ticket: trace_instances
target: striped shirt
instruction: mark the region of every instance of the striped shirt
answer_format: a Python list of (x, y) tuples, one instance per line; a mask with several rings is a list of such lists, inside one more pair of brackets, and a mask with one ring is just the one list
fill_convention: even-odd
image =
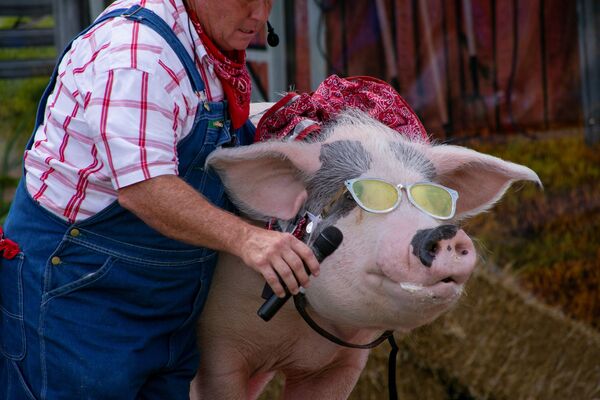
[[(25, 153), (25, 166), (27, 173), (27, 188), (32, 197), (44, 207), (61, 218), (72, 223), (92, 216), (117, 199), (117, 189), (160, 175), (176, 175), (178, 164), (176, 148), (178, 142), (190, 132), (199, 101), (190, 84), (185, 69), (172, 49), (161, 36), (147, 26), (117, 17), (101, 23), (76, 40), (59, 65), (56, 85), (48, 100), (43, 124), (36, 131), (32, 148)], [(221, 85), (215, 74), (200, 40), (189, 19), (182, 0), (120, 0), (113, 3), (107, 10), (140, 4), (158, 14), (172, 29), (196, 63), (206, 86), (206, 96), (209, 101), (221, 101), (224, 95)]]

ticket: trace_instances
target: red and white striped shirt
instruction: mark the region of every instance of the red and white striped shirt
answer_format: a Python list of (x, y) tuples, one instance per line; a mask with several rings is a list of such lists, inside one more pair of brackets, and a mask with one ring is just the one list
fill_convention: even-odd
[[(51, 212), (70, 222), (80, 221), (93, 215), (117, 199), (117, 189), (160, 175), (176, 175), (178, 163), (176, 149), (177, 143), (190, 132), (199, 101), (189, 82), (185, 69), (172, 49), (160, 35), (144, 25), (117, 17), (104, 22), (93, 28), (85, 35), (76, 39), (59, 66), (57, 81), (46, 107), (44, 122), (36, 131), (33, 146), (25, 155), (25, 167), (27, 171), (27, 188), (32, 197)], [(106, 11), (140, 4), (158, 14), (173, 30), (192, 58), (195, 47), (198, 67), (206, 86), (206, 95), (209, 101), (221, 101), (224, 97), (222, 87), (206, 55), (206, 51), (189, 20), (182, 0), (120, 0), (114, 2)]]

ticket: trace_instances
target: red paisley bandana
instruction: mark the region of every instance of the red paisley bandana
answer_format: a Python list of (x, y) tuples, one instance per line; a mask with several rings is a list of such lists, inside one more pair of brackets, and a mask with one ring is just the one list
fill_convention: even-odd
[(20, 251), (18, 244), (9, 239), (4, 237), (4, 233), (2, 228), (0, 225), (0, 249), (1, 257), (8, 259), (13, 259)]
[(240, 51), (236, 50), (228, 52), (227, 56), (223, 54), (205, 33), (202, 28), (196, 14), (188, 8), (186, 3), (186, 9), (191, 20), (206, 50), (210, 61), (214, 67), (214, 70), (222, 85), (224, 93), (228, 103), (228, 109), (232, 123), (233, 129), (238, 129), (245, 123), (248, 118), (251, 95), (251, 80), (245, 65), (245, 51)]
[(258, 123), (255, 139), (256, 142), (272, 139), (299, 140), (318, 134), (322, 125), (347, 108), (357, 108), (367, 113), (379, 121), (412, 140), (428, 141), (428, 134), (415, 113), (401, 96), (386, 82), (370, 77), (352, 77), (344, 79), (332, 74), (321, 83), (315, 92), (311, 94), (288, 93), (285, 97), (271, 107)]

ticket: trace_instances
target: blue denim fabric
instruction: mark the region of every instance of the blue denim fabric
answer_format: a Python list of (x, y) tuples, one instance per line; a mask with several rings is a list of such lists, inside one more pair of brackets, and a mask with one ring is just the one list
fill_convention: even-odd
[[(21, 245), (21, 252), (12, 260), (0, 259), (0, 399), (188, 399), (189, 384), (199, 363), (195, 342), (195, 322), (206, 300), (217, 256), (213, 250), (194, 247), (162, 236), (116, 202), (92, 217), (71, 225), (41, 207), (26, 191), (24, 172), (4, 228), (6, 236)], [(207, 155), (222, 144), (250, 143), (254, 129), (249, 123), (234, 135), (230, 134), (225, 102), (204, 104), (199, 107), (193, 130), (178, 146), (179, 175), (218, 207), (230, 208), (218, 175), (203, 167)], [(203, 90), (204, 85), (192, 61), (175, 36), (158, 17), (142, 8), (129, 18), (146, 24), (161, 33), (179, 55), (196, 89)], [(55, 80), (54, 75), (40, 105), (41, 112)], [(103, 19), (123, 14), (123, 10), (118, 10)], [(222, 121), (223, 128), (216, 128), (212, 121)]]

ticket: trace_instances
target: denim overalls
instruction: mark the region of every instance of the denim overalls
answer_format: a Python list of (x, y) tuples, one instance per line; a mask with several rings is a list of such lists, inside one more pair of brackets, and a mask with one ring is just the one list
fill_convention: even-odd
[[(5, 236), (20, 244), (21, 252), (12, 260), (0, 259), (0, 399), (184, 399), (188, 398), (189, 383), (197, 369), (198, 357), (195, 342), (195, 322), (205, 302), (217, 257), (215, 251), (190, 246), (162, 236), (116, 202), (84, 221), (69, 224), (43, 208), (32, 199), (26, 188), (24, 173), (5, 224)], [(207, 155), (221, 145), (250, 144), (254, 129), (249, 122), (234, 135), (230, 134), (225, 102), (199, 104), (192, 132), (178, 144), (179, 176), (219, 207), (230, 208), (218, 175), (203, 168)], [(196, 92), (204, 91), (204, 84), (190, 56), (165, 22), (149, 10), (137, 6), (126, 10), (115, 10), (97, 20), (97, 24), (107, 19), (120, 16), (145, 24), (160, 33), (181, 59)], [(46, 101), (56, 81), (56, 69), (38, 108), (36, 128), (42, 123)]]

